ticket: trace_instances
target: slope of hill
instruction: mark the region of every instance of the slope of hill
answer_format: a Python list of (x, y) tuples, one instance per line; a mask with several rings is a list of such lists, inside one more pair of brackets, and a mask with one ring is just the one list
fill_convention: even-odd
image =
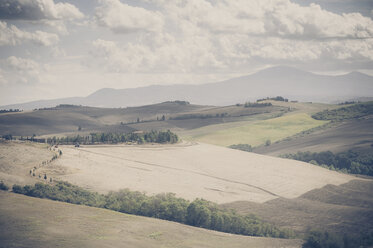
[(184, 100), (203, 105), (225, 105), (234, 104), (238, 102), (252, 101), (264, 97), (281, 95), (288, 98), (303, 101), (330, 102), (341, 100), (346, 100), (355, 99), (361, 97), (369, 97), (373, 96), (373, 77), (361, 73), (355, 72), (339, 76), (333, 76), (319, 75), (287, 67), (273, 67), (251, 75), (235, 78), (221, 82), (199, 85), (172, 85), (162, 86), (158, 85), (139, 88), (127, 89), (101, 89), (86, 97), (78, 98), (63, 99), (39, 101), (21, 104), (15, 104), (0, 107), (2, 109), (30, 109), (44, 107), (51, 107), (62, 103), (79, 104), (88, 106), (107, 107), (120, 107), (150, 104), (172, 100)]
[(274, 142), (308, 129), (320, 126), (326, 123), (326, 121), (321, 121), (315, 120), (306, 114), (302, 113), (297, 114), (293, 114), (265, 120), (242, 122), (240, 126), (232, 126), (224, 125), (224, 129), (218, 126), (223, 126), (222, 124), (204, 127), (185, 132), (182, 132), (184, 139), (212, 144), (224, 146), (228, 146), (236, 144), (248, 144), (252, 146), (259, 146), (265, 144), (266, 141)]
[[(372, 180), (368, 179), (363, 180), (356, 177), (335, 172), (302, 162), (270, 157), (208, 145), (179, 144), (175, 146), (167, 145), (121, 146), (90, 146), (79, 148), (62, 146), (63, 155), (52, 163), (37, 169), (36, 173), (46, 174), (54, 180), (62, 179), (84, 187), (93, 191), (106, 192), (123, 188), (127, 188), (153, 194), (163, 192), (174, 192), (178, 196), (189, 199), (200, 197), (220, 203), (229, 208), (233, 208), (242, 213), (256, 214), (262, 219), (279, 227), (287, 227), (301, 233), (307, 232), (309, 228), (356, 234), (369, 230), (373, 227), (370, 221), (373, 215), (372, 189), (373, 185)], [(27, 150), (31, 144), (17, 143), (8, 149), (14, 149), (14, 153), (4, 154), (0, 162), (8, 161), (7, 167), (17, 167), (19, 162), (11, 160), (13, 154)], [(23, 177), (28, 180), (45, 181), (28, 175), (29, 167), (25, 166)], [(38, 153), (32, 152), (27, 160), (40, 161)], [(26, 185), (31, 182), (25, 180)], [(7, 177), (13, 173), (11, 170)], [(16, 218), (10, 214), (11, 218)]]
[(165, 102), (163, 103), (139, 107), (117, 108), (101, 108), (71, 105), (60, 105), (56, 107), (24, 112), (0, 114), (0, 134), (6, 134), (10, 133), (18, 136), (52, 134), (68, 132), (77, 132), (79, 128), (81, 132), (104, 131), (129, 132), (135, 129), (125, 125), (120, 125), (120, 123), (136, 123), (138, 118), (140, 121), (161, 119), (162, 115), (168, 115), (205, 109), (210, 107), (188, 104), (181, 102)]
[(310, 191), (296, 198), (291, 199), (281, 198), (276, 199), (260, 204), (246, 201), (242, 201), (225, 204), (224, 206), (228, 208), (232, 208), (243, 214), (248, 213), (254, 213), (262, 219), (275, 225), (290, 228), (301, 233), (307, 232), (311, 229), (327, 230), (334, 233), (345, 234), (358, 237), (361, 235), (367, 234), (373, 230), (373, 196), (373, 180), (353, 180), (349, 182), (338, 186), (334, 185), (329, 185), (316, 189)]
[(262, 146), (254, 149), (255, 152), (270, 155), (279, 155), (289, 153), (295, 153), (299, 151), (303, 152), (306, 151), (316, 152), (331, 151), (336, 153), (351, 150), (369, 151), (372, 149), (373, 141), (373, 132), (372, 128), (373, 124), (373, 102), (367, 102), (347, 106), (343, 105), (336, 108), (328, 109), (312, 114), (312, 118), (319, 120), (328, 120), (334, 122), (327, 127), (291, 137), (266, 147)]
[[(150, 194), (154, 194), (171, 191), (181, 197), (190, 200), (201, 197), (214, 202), (221, 203), (243, 200), (248, 200), (256, 202), (263, 202), (280, 197), (292, 198), (297, 197), (310, 190), (330, 184), (338, 185), (353, 180), (353, 176), (338, 173), (316, 166), (302, 162), (266, 156), (205, 144), (190, 144), (185, 143), (177, 145), (159, 145), (131, 146), (119, 145), (85, 146), (77, 149), (69, 146), (59, 146), (64, 155), (50, 166), (43, 167), (37, 172), (65, 181), (100, 192), (105, 192), (127, 188)], [(62, 168), (75, 173), (58, 173)]]
[(153, 247), (181, 247), (186, 248), (198, 247), (215, 248), (231, 247), (235, 248), (246, 247), (301, 247), (302, 240), (295, 240), (251, 237), (221, 233), (184, 225), (172, 222), (124, 214), (112, 211), (83, 206), (74, 205), (42, 199), (38, 199), (6, 192), (0, 191), (0, 233), (1, 247), (94, 247), (126, 247), (130, 248)]

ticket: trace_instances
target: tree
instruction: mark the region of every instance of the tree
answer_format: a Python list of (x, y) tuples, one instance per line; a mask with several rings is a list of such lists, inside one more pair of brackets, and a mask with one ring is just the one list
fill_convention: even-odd
[(210, 227), (211, 219), (211, 212), (208, 207), (208, 202), (205, 201), (201, 199), (197, 199), (190, 204), (187, 209), (187, 222), (191, 225), (199, 227), (203, 227), (208, 228)]

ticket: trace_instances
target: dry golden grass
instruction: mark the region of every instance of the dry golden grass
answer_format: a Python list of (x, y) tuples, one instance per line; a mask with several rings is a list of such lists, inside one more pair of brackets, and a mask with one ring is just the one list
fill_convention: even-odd
[[(67, 146), (62, 146), (63, 156), (55, 162), (49, 171), (45, 166), (46, 174), (99, 192), (105, 192), (127, 188), (151, 194), (166, 192), (172, 192), (186, 199), (204, 198), (219, 203), (224, 203), (236, 201), (246, 201), (263, 202), (280, 197), (295, 198), (311, 190), (330, 184), (338, 185), (349, 181), (355, 177), (324, 169), (320, 167), (297, 161), (265, 156), (206, 144), (188, 144), (184, 143), (179, 145), (115, 146), (108, 145), (96, 146), (85, 146), (78, 148)], [(64, 168), (72, 173), (68, 174), (56, 172), (56, 168)]]

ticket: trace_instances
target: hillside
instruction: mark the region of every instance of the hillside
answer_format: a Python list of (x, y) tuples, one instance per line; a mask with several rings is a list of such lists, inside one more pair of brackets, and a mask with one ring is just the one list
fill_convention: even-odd
[(111, 89), (107, 88), (101, 89), (86, 97), (69, 98), (38, 101), (20, 104), (1, 106), (0, 109), (23, 109), (28, 110), (36, 108), (51, 107), (61, 104), (71, 104), (100, 107), (108, 107), (113, 108), (144, 105), (173, 100), (183, 100), (202, 105), (230, 105), (238, 102), (253, 101), (262, 97), (282, 95), (293, 100), (331, 103), (331, 102), (354, 99), (373, 96), (373, 77), (361, 73), (355, 72), (344, 75), (336, 76), (319, 75), (288, 67), (274, 67), (263, 70), (251, 75), (235, 78), (220, 82), (198, 85), (168, 85), (164, 86), (158, 85), (139, 88), (125, 89)]
[(337, 107), (325, 109), (321, 111), (310, 113), (314, 119), (327, 121), (331, 121), (333, 123), (325, 127), (313, 130), (312, 132), (308, 131), (285, 139), (266, 147), (265, 146), (257, 147), (254, 151), (261, 154), (272, 155), (277, 156), (283, 154), (309, 151), (312, 152), (316, 152), (331, 151), (336, 153), (350, 150), (371, 151), (373, 140), (373, 132), (372, 128), (373, 124), (373, 102), (367, 102), (365, 103), (354, 104), (345, 106), (343, 105)]
[(185, 248), (199, 247), (214, 248), (233, 247), (237, 248), (250, 246), (255, 247), (301, 247), (302, 240), (294, 240), (250, 237), (221, 233), (160, 220), (124, 214), (112, 211), (83, 206), (74, 205), (29, 197), (6, 192), (0, 191), (0, 233), (1, 247), (94, 247), (119, 247), (124, 246), (129, 248), (152, 247), (181, 247)]
[(84, 146), (78, 149), (70, 146), (59, 146), (64, 155), (51, 165), (38, 169), (37, 172), (61, 180), (85, 187), (94, 191), (105, 192), (127, 188), (150, 194), (154, 194), (171, 191), (181, 197), (190, 200), (200, 197), (218, 203), (225, 203), (234, 201), (247, 200), (255, 202), (263, 202), (280, 197), (292, 198), (297, 197), (313, 189), (322, 187), (328, 184), (340, 185), (351, 180), (355, 177), (327, 170), (320, 167), (297, 161), (265, 156), (206, 144), (193, 144), (184, 143), (176, 145), (154, 145), (130, 146), (120, 145)]
[(242, 214), (249, 213), (254, 213), (264, 220), (276, 225), (290, 228), (301, 233), (307, 232), (311, 229), (327, 230), (332, 232), (351, 235), (351, 236), (368, 234), (373, 228), (373, 224), (371, 220), (373, 217), (373, 180), (353, 180), (349, 182), (338, 186), (334, 185), (329, 185), (316, 189), (310, 191), (296, 198), (291, 199), (283, 198), (279, 198), (260, 204), (247, 201), (241, 201), (225, 204), (223, 205), (228, 208), (233, 208)]
[(219, 123), (229, 123), (243, 121), (249, 118), (270, 118), (273, 116), (278, 116), (288, 112), (288, 108), (276, 105), (261, 107), (228, 106), (220, 107), (196, 105), (181, 101), (176, 101), (136, 107), (118, 108), (101, 108), (71, 105), (60, 105), (56, 107), (23, 112), (0, 114), (0, 135), (12, 134), (13, 136), (52, 135), (60, 135), (64, 134), (75, 135), (77, 134), (84, 135), (90, 132), (130, 132), (136, 130), (150, 131), (153, 130), (165, 130), (169, 129), (175, 131), (188, 130)]
[[(255, 214), (262, 219), (279, 227), (290, 228), (300, 233), (305, 233), (310, 228), (355, 234), (372, 229), (370, 221), (373, 215), (372, 188), (372, 180), (362, 180), (350, 175), (335, 172), (303, 162), (259, 155), (211, 145), (182, 143), (177, 145), (145, 145), (139, 146), (107, 145), (76, 148), (69, 146), (59, 146), (64, 154), (50, 164), (40, 166), (35, 170), (36, 174), (46, 175), (54, 180), (65, 180), (90, 190), (104, 193), (125, 188), (145, 192), (149, 195), (165, 192), (174, 192), (177, 196), (191, 200), (201, 197), (219, 203), (223, 206), (235, 209), (241, 213)], [(16, 143), (11, 146), (3, 146), (11, 152), (3, 153), (0, 163), (7, 163), (8, 168), (17, 167), (20, 161), (12, 160), (13, 155), (29, 149), (33, 144)], [(32, 177), (28, 172), (34, 164), (28, 164), (23, 167), (23, 180), (16, 183), (27, 184), (45, 180)], [(14, 171), (9, 170), (1, 179), (10, 184)], [(28, 161), (40, 162), (39, 153), (34, 152), (29, 155)], [(40, 151), (49, 151), (40, 146)]]
[[(60, 105), (56, 107), (16, 113), (8, 113), (0, 114), (0, 134), (9, 134), (20, 136), (30, 136), (34, 134), (39, 135), (50, 134), (54, 134), (79, 131), (84, 132), (100, 131), (113, 132), (130, 132), (136, 129), (122, 124), (131, 123), (136, 123), (138, 119), (142, 121), (162, 119), (163, 114), (167, 116), (173, 114), (193, 111), (205, 109), (210, 107), (188, 104), (181, 102), (165, 102), (157, 104), (137, 107), (119, 108), (99, 108), (83, 106), (69, 105)], [(81, 130), (78, 130), (80, 126)]]

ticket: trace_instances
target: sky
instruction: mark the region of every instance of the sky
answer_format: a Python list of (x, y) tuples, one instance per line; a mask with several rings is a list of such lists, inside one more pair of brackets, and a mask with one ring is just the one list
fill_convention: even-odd
[(252, 73), (268, 67), (283, 65), (295, 67), (303, 70), (332, 75), (358, 71), (373, 75), (373, 0), (176, 0), (0, 0), (0, 105), (19, 103), (35, 100), (79, 96), (86, 96), (101, 88), (131, 88), (157, 84), (199, 84), (219, 81)]

